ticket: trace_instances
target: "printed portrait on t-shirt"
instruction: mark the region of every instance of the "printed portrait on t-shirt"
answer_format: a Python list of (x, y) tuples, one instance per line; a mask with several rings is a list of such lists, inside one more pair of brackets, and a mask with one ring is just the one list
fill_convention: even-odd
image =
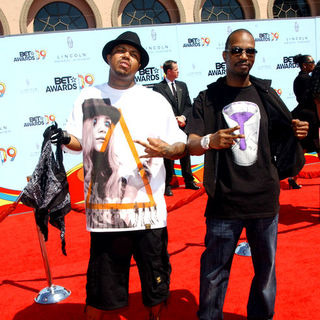
[(150, 192), (153, 197), (149, 184), (151, 159), (140, 161), (139, 157), (134, 155), (135, 148), (129, 132), (125, 133), (123, 129), (125, 123), (120, 111), (112, 106), (109, 99), (88, 99), (82, 104), (83, 118), (83, 134), (82, 138), (85, 196), (88, 226), (93, 229), (120, 228), (133, 228), (139, 225), (151, 224), (156, 217), (155, 203), (150, 203)]
[(258, 105), (254, 103), (246, 101), (236, 101), (238, 102), (233, 102), (224, 107), (222, 113), (226, 122), (230, 128), (236, 126), (240, 126), (240, 130), (233, 132), (236, 134), (244, 134), (245, 138), (238, 139), (231, 149), (234, 157), (234, 161), (237, 165), (244, 166), (249, 166), (255, 163), (257, 160), (258, 143), (260, 123), (260, 111)]

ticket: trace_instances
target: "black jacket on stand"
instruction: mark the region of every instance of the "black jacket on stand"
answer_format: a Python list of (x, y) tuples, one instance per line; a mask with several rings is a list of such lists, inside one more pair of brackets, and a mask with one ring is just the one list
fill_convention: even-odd
[(52, 225), (60, 230), (60, 234), (62, 245), (62, 251), (64, 255), (66, 255), (65, 244), (65, 224), (64, 217), (71, 209), (69, 187), (65, 170), (63, 164), (63, 158), (61, 145), (57, 145), (55, 156), (53, 152), (50, 139), (51, 131), (57, 126), (55, 125), (46, 129), (43, 135), (44, 139), (41, 150), (40, 159), (27, 185), (24, 189), (22, 194), (21, 201), (24, 204), (35, 209), (35, 216), (37, 224), (43, 234), (46, 242), (48, 238), (48, 221)]

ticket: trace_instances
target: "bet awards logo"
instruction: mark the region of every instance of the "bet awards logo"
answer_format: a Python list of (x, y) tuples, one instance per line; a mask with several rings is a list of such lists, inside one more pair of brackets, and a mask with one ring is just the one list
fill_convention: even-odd
[(46, 50), (37, 50), (33, 51), (25, 51), (19, 52), (19, 56), (14, 58), (14, 62), (19, 62), (32, 61), (43, 60), (45, 59), (47, 54)]
[(294, 63), (293, 60), (293, 56), (289, 56), (287, 57), (283, 57), (283, 63), (277, 64), (277, 65), (276, 69), (279, 70), (277, 69), (282, 69), (297, 68), (298, 66), (298, 64)]
[(278, 32), (272, 33), (273, 32), (269, 33), (259, 33), (259, 34), (258, 38), (255, 38), (256, 43), (257, 42), (262, 41), (276, 41), (278, 40), (280, 35), (279, 34)]
[(160, 69), (155, 67), (149, 67), (138, 71), (138, 75), (136, 76), (135, 77), (135, 81), (138, 82), (142, 82), (159, 81), (160, 79)]
[(92, 74), (82, 75), (78, 74), (79, 84), (80, 89), (83, 89), (84, 87), (91, 86), (93, 85), (94, 81), (95, 80), (93, 75)]
[(17, 149), (15, 147), (11, 146), (8, 148), (6, 148), (0, 147), (0, 163), (4, 164), (9, 158), (11, 160), (9, 161), (14, 161), (15, 158), (17, 154)]
[(71, 76), (55, 77), (52, 85), (48, 85), (46, 88), (46, 93), (50, 92), (69, 91), (73, 90), (82, 89), (88, 86), (92, 86), (94, 82), (94, 76), (91, 74), (83, 75), (79, 74), (76, 76)]
[(279, 89), (275, 89), (275, 90), (279, 96), (281, 96), (283, 91), (282, 90), (280, 87)]
[(76, 78), (72, 76), (66, 76), (62, 77), (55, 77), (54, 80), (54, 84), (52, 85), (48, 85), (46, 89), (46, 92), (53, 92), (64, 91), (77, 90), (77, 78)]
[(6, 87), (4, 83), (2, 82), (0, 82), (0, 98), (4, 96), (6, 89)]
[(24, 127), (39, 126), (51, 124), (55, 122), (55, 116), (53, 115), (45, 115), (43, 116), (35, 116), (29, 117), (29, 122), (24, 123)]
[(208, 37), (203, 37), (199, 38), (188, 38), (187, 43), (184, 43), (183, 45), (184, 49), (186, 47), (205, 47), (209, 46), (210, 42), (210, 38)]
[(209, 70), (208, 75), (209, 76), (225, 75), (226, 73), (226, 63), (224, 62), (218, 62), (216, 63), (215, 64), (215, 69), (211, 70)]

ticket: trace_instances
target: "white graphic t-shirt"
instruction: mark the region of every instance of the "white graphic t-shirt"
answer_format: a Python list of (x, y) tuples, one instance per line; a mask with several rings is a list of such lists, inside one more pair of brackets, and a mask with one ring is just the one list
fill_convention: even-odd
[(150, 229), (165, 227), (167, 222), (167, 214), (164, 193), (165, 171), (162, 158), (140, 158), (144, 153), (143, 147), (133, 141), (140, 140), (147, 142), (148, 137), (159, 138), (170, 144), (177, 142), (186, 142), (186, 135), (179, 128), (170, 105), (163, 96), (147, 88), (138, 85), (126, 90), (116, 90), (103, 83), (103, 85), (87, 88), (82, 91), (75, 102), (73, 110), (68, 120), (66, 130), (81, 142), (83, 150), (84, 184), (87, 225), (88, 231), (124, 231)]

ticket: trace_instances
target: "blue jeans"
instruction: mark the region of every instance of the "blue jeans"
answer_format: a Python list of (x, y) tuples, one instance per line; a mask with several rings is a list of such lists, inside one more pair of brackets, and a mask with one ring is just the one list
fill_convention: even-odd
[(223, 306), (228, 283), (229, 279), (231, 266), (235, 250), (243, 228), (246, 228), (246, 232), (247, 240), (250, 246), (254, 271), (254, 277), (252, 281), (247, 309), (247, 315), (249, 320), (269, 320), (273, 319), (276, 291), (275, 256), (277, 243), (278, 215), (274, 216), (276, 217), (243, 220), (239, 219), (225, 220), (223, 219), (207, 218), (206, 222), (207, 228), (205, 239), (206, 248), (201, 257), (200, 288), (200, 304), (198, 314), (199, 319), (204, 320), (223, 320)]

